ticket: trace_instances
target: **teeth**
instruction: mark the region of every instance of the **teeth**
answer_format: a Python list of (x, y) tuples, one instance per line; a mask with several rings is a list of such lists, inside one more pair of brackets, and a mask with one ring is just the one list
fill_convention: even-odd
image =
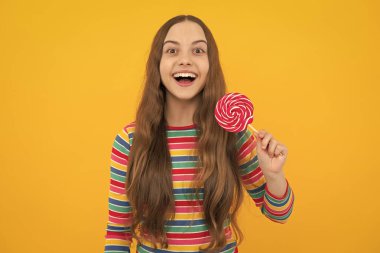
[(174, 77), (189, 77), (196, 78), (197, 76), (195, 74), (191, 73), (178, 73), (174, 74)]

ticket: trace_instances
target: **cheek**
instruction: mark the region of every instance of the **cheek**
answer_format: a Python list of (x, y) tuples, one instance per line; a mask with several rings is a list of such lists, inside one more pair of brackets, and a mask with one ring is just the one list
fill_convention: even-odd
[(207, 73), (209, 69), (209, 62), (207, 57), (206, 57), (199, 63), (201, 67), (203, 72)]
[(171, 63), (169, 61), (165, 60), (161, 60), (160, 65), (160, 74), (163, 75), (170, 75), (171, 71)]
[(171, 80), (171, 68), (169, 63), (165, 61), (161, 61), (160, 64), (159, 68), (160, 76), (161, 81), (163, 85), (167, 88)]
[(169, 72), (167, 66), (164, 65), (166, 64), (160, 64), (160, 70), (159, 68), (161, 79), (164, 80), (162, 79), (167, 79), (168, 77)]
[(159, 69), (161, 76), (163, 74), (165, 67), (165, 65), (163, 61), (161, 60), (160, 62)]
[(203, 63), (202, 68), (202, 72), (204, 76), (204, 79), (207, 75), (209, 70), (209, 66), (208, 62), (204, 62), (206, 63)]

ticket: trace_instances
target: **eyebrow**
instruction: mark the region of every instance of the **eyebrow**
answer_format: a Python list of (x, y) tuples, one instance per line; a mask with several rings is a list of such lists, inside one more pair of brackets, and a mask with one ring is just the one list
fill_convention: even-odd
[[(168, 40), (164, 42), (163, 45), (165, 45), (167, 43), (171, 43), (179, 45), (180, 43), (176, 41), (170, 40)], [(207, 41), (203, 40), (195, 40), (197, 41), (193, 41), (192, 44), (196, 44), (197, 43), (202, 42), (206, 43), (207, 46)]]

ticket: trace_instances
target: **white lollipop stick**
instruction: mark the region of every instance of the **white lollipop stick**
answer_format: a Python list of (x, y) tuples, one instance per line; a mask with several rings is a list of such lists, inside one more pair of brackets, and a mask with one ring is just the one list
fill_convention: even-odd
[(258, 133), (258, 132), (252, 125), (248, 124), (247, 126), (251, 128), (257, 135)]

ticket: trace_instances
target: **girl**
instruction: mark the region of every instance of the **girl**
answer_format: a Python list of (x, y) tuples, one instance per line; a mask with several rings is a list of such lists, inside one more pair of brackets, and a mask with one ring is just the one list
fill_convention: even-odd
[(146, 68), (146, 78), (144, 91), (137, 111), (136, 120), (125, 125), (119, 132), (114, 140), (111, 157), (111, 175), (109, 195), (109, 218), (106, 231), (105, 252), (130, 252), (132, 238), (137, 239), (137, 252), (225, 252), (238, 252), (238, 246), (243, 238), (236, 219), (237, 212), (242, 202), (245, 189), (264, 215), (274, 222), (285, 223), (293, 210), (294, 195), (282, 169), (287, 156), (287, 148), (266, 131), (260, 130), (257, 135), (250, 129), (237, 133), (230, 133), (220, 127), (214, 118), (214, 109), (217, 102), (226, 92), (226, 86), (219, 60), (217, 45), (208, 27), (199, 19), (190, 15), (181, 15), (168, 20), (158, 31), (153, 41)]

